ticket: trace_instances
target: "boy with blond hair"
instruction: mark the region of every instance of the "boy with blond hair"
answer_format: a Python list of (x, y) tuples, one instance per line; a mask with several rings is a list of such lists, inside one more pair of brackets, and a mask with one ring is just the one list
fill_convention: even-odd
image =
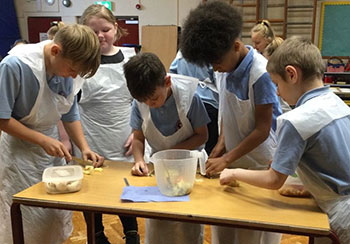
[[(13, 48), (5, 59), (0, 63), (0, 128), (3, 132), (1, 136), (0, 147), (0, 219), (2, 219), (0, 226), (0, 243), (12, 243), (10, 213), (10, 208), (13, 195), (41, 181), (43, 170), (48, 167), (64, 165), (66, 160), (71, 162), (72, 158), (66, 147), (58, 140), (57, 122), (62, 119), (66, 130), (71, 138), (81, 150), (83, 159), (91, 159), (96, 167), (103, 164), (103, 157), (91, 151), (84, 137), (77, 108), (76, 95), (82, 84), (84, 76), (89, 77), (94, 75), (100, 64), (100, 51), (98, 38), (90, 28), (82, 25), (70, 25), (62, 28), (55, 36), (54, 40), (46, 41), (35, 44), (20, 45)], [(71, 211), (22, 207), (24, 232), (26, 243), (43, 243), (58, 244), (64, 242), (72, 232)]]
[(277, 121), (278, 145), (270, 169), (261, 171), (238, 169), (225, 169), (220, 176), (220, 183), (224, 185), (234, 180), (243, 181), (256, 186), (271, 189), (279, 189), (283, 184), (288, 176), (297, 172), (306, 189), (311, 193), (322, 210), (328, 214), (331, 227), (336, 233), (343, 244), (350, 243), (350, 166), (349, 162), (350, 156), (350, 108), (323, 83), (322, 78), (325, 67), (319, 50), (311, 41), (300, 37), (293, 37), (284, 41), (278, 49), (273, 53), (268, 62), (267, 69), (278, 88), (277, 92), (288, 104), (297, 106), (293, 110), (278, 117)]

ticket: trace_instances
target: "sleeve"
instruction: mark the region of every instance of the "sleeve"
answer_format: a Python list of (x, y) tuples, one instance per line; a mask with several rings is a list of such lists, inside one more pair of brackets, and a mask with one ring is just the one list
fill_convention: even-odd
[(211, 121), (206, 110), (204, 105), (198, 94), (195, 93), (194, 97), (193, 98), (191, 106), (188, 112), (187, 117), (190, 121), (193, 128), (195, 129), (207, 124)]
[(266, 72), (255, 82), (253, 86), (254, 88), (254, 96), (255, 104), (273, 104), (278, 102), (277, 89), (276, 85), (273, 83), (268, 73)]
[(75, 95), (73, 104), (69, 112), (63, 115), (62, 116), (62, 121), (67, 122), (71, 122), (75, 121), (80, 120), (79, 107), (78, 109), (77, 95), (76, 97)]
[(10, 119), (12, 116), (12, 111), (14, 107), (15, 101), (20, 89), (20, 77), (19, 72), (16, 72), (15, 70), (10, 64), (3, 61), (0, 65), (0, 118), (3, 119)]
[(177, 72), (178, 66), (178, 61), (180, 60), (175, 58), (172, 62), (169, 69), (169, 72), (174, 74), (178, 74), (178, 70)]
[(292, 124), (288, 121), (284, 121), (281, 127), (278, 137), (278, 143), (277, 147), (271, 166), (273, 169), (283, 174), (289, 175), (293, 175), (306, 148), (307, 142), (303, 140)]
[(130, 118), (130, 126), (131, 126), (133, 130), (142, 130), (142, 126), (143, 120), (140, 112), (137, 105), (136, 100), (134, 100), (132, 106), (132, 108)]

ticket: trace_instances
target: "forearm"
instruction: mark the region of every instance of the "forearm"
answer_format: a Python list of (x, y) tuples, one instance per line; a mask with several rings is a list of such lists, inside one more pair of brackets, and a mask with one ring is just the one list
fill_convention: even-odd
[(138, 139), (136, 139), (134, 138), (132, 146), (133, 148), (133, 154), (134, 160), (135, 162), (144, 161), (144, 142), (143, 142)]
[[(251, 133), (234, 148), (228, 152), (224, 155), (225, 161), (229, 164), (237, 160), (243, 156), (247, 154), (253, 150), (261, 144), (267, 139), (268, 135), (264, 132), (257, 130), (259, 129), (254, 129)], [(225, 135), (228, 136), (230, 135)]]
[(253, 170), (239, 169), (235, 169), (227, 170), (227, 172), (231, 174), (231, 179), (234, 180), (242, 181), (255, 186), (270, 189), (278, 189), (282, 186), (285, 181), (287, 177), (287, 175), (282, 174), (270, 168), (269, 170)]
[(85, 138), (81, 124), (80, 120), (76, 120), (78, 121), (68, 122), (63, 122), (64, 127), (67, 133), (71, 139), (75, 144), (81, 151), (88, 150), (90, 150), (90, 148)]
[(45, 140), (47, 136), (39, 132), (29, 128), (24, 125), (17, 120), (13, 118), (9, 118), (11, 119), (0, 119), (0, 130), (1, 130), (13, 136), (23, 140), (28, 141), (41, 146), (42, 144)]
[(172, 149), (186, 149), (191, 150), (199, 148), (201, 145), (205, 144), (208, 139), (208, 133), (207, 126), (205, 125), (195, 130), (193, 135), (187, 139), (175, 145)]

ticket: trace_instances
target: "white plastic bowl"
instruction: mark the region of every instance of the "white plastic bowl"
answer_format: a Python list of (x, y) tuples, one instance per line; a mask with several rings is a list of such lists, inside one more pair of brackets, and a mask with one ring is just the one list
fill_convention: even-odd
[(180, 196), (188, 194), (192, 191), (193, 186), (196, 174), (197, 165), (198, 159), (190, 150), (181, 150), (172, 149), (160, 151), (152, 155), (151, 160), (154, 163), (155, 173), (157, 184), (161, 193), (168, 196)]
[(68, 165), (66, 166), (59, 166), (46, 168), (43, 173), (42, 180), (45, 184), (46, 191), (51, 194), (66, 193), (79, 191), (81, 189), (81, 185), (83, 177), (82, 167), (77, 165)]

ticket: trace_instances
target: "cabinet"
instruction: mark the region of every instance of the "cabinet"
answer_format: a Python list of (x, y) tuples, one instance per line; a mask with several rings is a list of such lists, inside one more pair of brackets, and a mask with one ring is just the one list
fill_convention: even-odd
[(336, 94), (348, 105), (350, 105), (350, 72), (325, 72), (324, 74), (324, 78), (328, 77), (332, 77), (332, 83), (325, 83), (326, 85), (330, 85), (330, 89)]

